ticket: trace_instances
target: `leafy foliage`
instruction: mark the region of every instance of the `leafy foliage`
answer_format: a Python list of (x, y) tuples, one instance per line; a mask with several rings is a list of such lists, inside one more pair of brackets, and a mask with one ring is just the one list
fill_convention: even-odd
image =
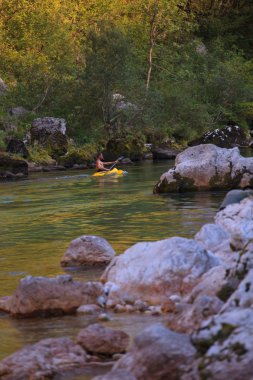
[[(0, 108), (4, 114), (0, 119), (8, 119), (7, 112), (11, 106), (21, 105), (32, 112), (24, 119), (15, 121), (18, 127), (17, 134), (24, 136), (33, 117), (44, 116), (65, 117), (68, 122), (68, 133), (79, 144), (95, 144), (98, 149), (105, 147), (110, 140), (124, 139), (129, 149), (141, 151), (145, 141), (162, 141), (174, 136), (178, 141), (191, 139), (208, 130), (222, 126), (228, 122), (237, 123), (246, 127), (252, 124), (253, 80), (252, 30), (253, 20), (253, 3), (249, 0), (106, 0), (18, 0), (0, 0), (0, 76), (9, 87), (4, 96), (0, 94)], [(113, 97), (115, 93), (124, 95), (126, 104), (134, 104), (133, 108), (114, 108)], [(4, 148), (4, 132), (1, 132), (0, 147)]]

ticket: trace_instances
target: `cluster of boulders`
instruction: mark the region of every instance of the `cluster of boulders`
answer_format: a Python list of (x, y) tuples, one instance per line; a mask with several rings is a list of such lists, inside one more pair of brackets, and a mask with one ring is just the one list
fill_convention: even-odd
[[(6, 380), (18, 379), (17, 374), (28, 374), (34, 378), (43, 375), (45, 379), (67, 369), (85, 366), (89, 362), (97, 363), (102, 360), (116, 360), (109, 373), (97, 377), (93, 380), (162, 380), (167, 379), (200, 380), (204, 378), (237, 380), (252, 377), (253, 315), (253, 191), (236, 190), (228, 193), (213, 223), (205, 224), (193, 239), (176, 237), (152, 243), (139, 243), (126, 250), (122, 255), (116, 256), (111, 246), (102, 238), (91, 236), (82, 236), (71, 243), (62, 259), (62, 266), (89, 266), (93, 264), (109, 264), (102, 275), (101, 282), (85, 283), (73, 280), (71, 276), (65, 275), (54, 278), (28, 277), (22, 280), (12, 296), (0, 299), (0, 310), (8, 313), (13, 317), (49, 316), (61, 314), (78, 313), (98, 315), (98, 320), (105, 321), (109, 308), (110, 312), (140, 313), (166, 316), (166, 325), (155, 324), (137, 335), (127, 353), (123, 355), (129, 344), (129, 338), (124, 332), (106, 331), (104, 327), (97, 324), (89, 327), (79, 333), (76, 343), (67, 339), (64, 348), (61, 341), (50, 339), (25, 348), (0, 362), (0, 377)], [(24, 354), (29, 360), (24, 361)]]
[(129, 345), (130, 338), (125, 332), (116, 330), (97, 324), (93, 324), (79, 332), (75, 342), (68, 337), (44, 339), (35, 344), (29, 345), (11, 355), (0, 362), (0, 379), (5, 380), (45, 379), (52, 379), (57, 375), (61, 374), (67, 371), (75, 371), (75, 369), (85, 368), (88, 364), (105, 365), (111, 366), (114, 360), (116, 360), (121, 354), (125, 353)]
[(175, 162), (175, 167), (163, 174), (154, 188), (154, 193), (181, 192), (203, 190), (228, 190), (238, 188), (242, 188), (253, 187), (253, 157), (242, 157), (238, 148), (227, 149), (225, 148), (220, 148), (215, 145), (209, 144), (200, 145), (188, 148), (177, 156)]
[[(12, 156), (18, 155), (29, 161), (29, 152), (27, 148), (27, 143), (45, 148), (50, 154), (52, 158), (52, 164), (49, 168), (57, 170), (65, 169), (63, 166), (57, 165), (55, 159), (67, 153), (68, 146), (68, 142), (66, 134), (66, 122), (64, 119), (48, 117), (35, 119), (25, 141), (14, 137), (6, 137), (7, 146), (6, 149), (6, 153), (1, 154), (0, 159), (0, 180), (21, 178), (28, 175), (28, 171), (44, 170), (43, 166), (40, 167), (24, 160)], [(10, 110), (10, 115), (15, 118), (23, 116), (25, 112), (23, 107), (15, 107)], [(12, 131), (15, 126), (13, 123), (6, 123), (3, 127), (5, 131), (8, 131), (7, 135), (12, 135)]]
[[(154, 246), (153, 259), (145, 260), (145, 250), (140, 243), (126, 251), (123, 255), (114, 259), (103, 275), (104, 280), (110, 280), (104, 285), (111, 289), (108, 296), (107, 305), (113, 308), (120, 304), (127, 310), (126, 306), (137, 298), (147, 306), (161, 301), (160, 311), (168, 314), (167, 327), (154, 325), (139, 334), (135, 339), (131, 349), (116, 363), (108, 374), (97, 377), (93, 380), (124, 379), (146, 380), (179, 379), (187, 380), (214, 379), (228, 379), (252, 378), (253, 314), (252, 310), (253, 300), (253, 199), (249, 192), (241, 202), (231, 201), (231, 194), (215, 218), (215, 223), (204, 225), (188, 245), (195, 244), (195, 250), (187, 250), (185, 243), (185, 254), (180, 250), (179, 237), (152, 244), (160, 244), (158, 247)], [(168, 244), (168, 257), (164, 255), (163, 244)], [(197, 253), (199, 268), (192, 260)], [(136, 259), (131, 253), (136, 248)], [(207, 266), (207, 256), (211, 260)], [(149, 252), (149, 243), (147, 243), (147, 252)], [(202, 251), (197, 249), (198, 246), (202, 247)], [(178, 253), (181, 258), (179, 262)]]

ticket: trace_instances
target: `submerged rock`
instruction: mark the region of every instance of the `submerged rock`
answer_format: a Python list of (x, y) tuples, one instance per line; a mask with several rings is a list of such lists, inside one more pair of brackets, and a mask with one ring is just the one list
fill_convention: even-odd
[(171, 295), (179, 293), (186, 294), (196, 285), (203, 274), (213, 267), (220, 264), (220, 260), (205, 250), (203, 246), (193, 240), (184, 238), (176, 237), (150, 243), (140, 243), (136, 244), (114, 259), (105, 271), (102, 277), (102, 281), (109, 282), (108, 287), (109, 294), (107, 302), (117, 304), (121, 299), (121, 302), (130, 298), (139, 299), (143, 301), (148, 301), (155, 304), (159, 304)]
[(79, 368), (85, 365), (86, 361), (86, 353), (80, 346), (76, 344), (69, 338), (49, 338), (32, 345), (29, 345), (11, 355), (0, 362), (0, 376), (1, 380), (13, 380), (36, 379), (52, 379), (58, 373), (78, 367)]
[(107, 375), (98, 377), (94, 379), (99, 380), (116, 379), (116, 375), (123, 371), (126, 380), (131, 379), (131, 375), (137, 380), (162, 380), (166, 379), (175, 380), (180, 378), (185, 368), (193, 359), (195, 352), (195, 348), (191, 345), (189, 337), (183, 334), (176, 333), (168, 329), (161, 325), (157, 324), (148, 328), (136, 336), (132, 347), (129, 352), (120, 359), (113, 367), (111, 371)]
[(115, 257), (115, 252), (112, 247), (107, 240), (101, 237), (95, 236), (90, 236), (85, 235), (73, 240), (70, 244), (61, 260), (61, 265), (66, 266), (82, 266), (100, 264), (109, 264), (111, 260)]
[(48, 316), (53, 315), (70, 314), (76, 312), (77, 308), (82, 305), (85, 304), (97, 303), (99, 298), (104, 294), (102, 285), (97, 282), (88, 282), (86, 283), (73, 280), (71, 276), (64, 275), (53, 278), (37, 277), (28, 276), (21, 280), (13, 296), (0, 300), (0, 304), (1, 310), (11, 314), (14, 317)]
[(204, 144), (189, 148), (177, 155), (175, 163), (177, 165), (161, 176), (159, 181), (154, 188), (155, 193), (177, 192), (203, 190), (222, 189), (244, 188), (249, 186), (253, 186), (253, 158), (246, 158), (241, 156), (238, 148), (229, 149), (221, 148), (211, 144)]
[(99, 324), (93, 324), (84, 329), (80, 331), (77, 338), (77, 342), (87, 351), (91, 353), (98, 354), (102, 354), (112, 356), (113, 354), (126, 352), (130, 341), (129, 335), (122, 331), (113, 329)]

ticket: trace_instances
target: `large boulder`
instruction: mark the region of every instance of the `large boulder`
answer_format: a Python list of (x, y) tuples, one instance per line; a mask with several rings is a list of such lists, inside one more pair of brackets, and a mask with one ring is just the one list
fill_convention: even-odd
[(80, 331), (77, 338), (77, 342), (88, 352), (96, 354), (101, 354), (111, 356), (117, 353), (123, 353), (127, 350), (130, 340), (129, 336), (123, 331), (117, 330), (98, 324), (93, 324), (84, 329)]
[(211, 224), (206, 224), (202, 226), (199, 232), (195, 235), (195, 239), (203, 244), (207, 250), (211, 250), (213, 252), (221, 246), (224, 242), (225, 241), (229, 240), (230, 236), (230, 234), (220, 226), (216, 224), (212, 224), (210, 223)]
[(244, 248), (253, 238), (253, 197), (251, 196), (244, 199), (239, 203), (230, 204), (222, 210), (216, 214), (215, 223), (220, 226), (231, 234), (230, 243), (234, 250), (240, 250)]
[(203, 379), (224, 380), (229, 379), (233, 380), (246, 379), (252, 379), (253, 371), (252, 372), (253, 349), (253, 310), (248, 308), (244, 309), (240, 308), (215, 316), (203, 324), (199, 331), (193, 335), (192, 340), (197, 350), (200, 357), (193, 365), (193, 371), (194, 375), (192, 378), (189, 373), (181, 379), (187, 380), (190, 379)]
[(172, 295), (162, 306), (162, 311), (169, 313), (167, 325), (174, 331), (191, 333), (197, 329), (202, 323), (206, 319), (213, 315), (217, 314), (223, 307), (224, 303), (218, 296), (227, 284), (226, 273), (226, 268), (222, 265), (211, 269), (202, 276), (199, 282), (188, 295), (177, 300)]
[(187, 333), (191, 333), (201, 326), (202, 322), (209, 317), (219, 313), (222, 308), (224, 303), (216, 296), (208, 296), (204, 295), (197, 298), (193, 304), (182, 303), (176, 306), (179, 311), (175, 310), (173, 315), (170, 314), (168, 320), (168, 327), (175, 331), (180, 332)]
[(63, 155), (67, 153), (68, 143), (66, 135), (66, 123), (65, 119), (60, 118), (46, 117), (36, 119), (32, 122), (32, 126), (30, 130), (31, 138), (31, 143), (39, 142), (40, 144), (49, 148), (53, 157), (56, 158)]
[(230, 265), (234, 263), (237, 259), (237, 254), (231, 247), (231, 241), (232, 237), (230, 233), (221, 226), (217, 224), (210, 224), (212, 223), (203, 225), (199, 232), (195, 236), (195, 240), (197, 241), (205, 247), (205, 249), (209, 250), (222, 260), (224, 264), (225, 263)]
[(0, 362), (0, 376), (1, 380), (47, 379), (51, 379), (60, 373), (75, 368), (79, 368), (84, 366), (86, 362), (86, 353), (79, 345), (74, 343), (70, 338), (50, 338), (42, 340), (38, 343), (26, 346), (20, 350), (11, 355)]
[(131, 350), (125, 355), (115, 364), (110, 373), (104, 376), (99, 376), (94, 379), (99, 380), (116, 379), (115, 374), (125, 370), (127, 372), (122, 372), (127, 380), (132, 379), (131, 375), (133, 375), (135, 380), (166, 380), (164, 379), (176, 380), (180, 379), (186, 366), (190, 364), (194, 357), (195, 351), (187, 335), (176, 333), (168, 329), (161, 325), (157, 324), (148, 328), (136, 336)]
[(110, 303), (122, 296), (122, 303), (125, 294), (137, 299), (141, 299), (155, 304), (159, 304), (173, 294), (177, 293), (186, 294), (196, 285), (203, 274), (213, 267), (220, 264), (220, 260), (205, 250), (203, 246), (193, 240), (179, 237), (175, 237), (155, 242), (145, 242), (136, 244), (114, 259), (105, 271), (102, 277), (102, 281), (112, 284), (109, 296)]
[(28, 165), (26, 161), (19, 159), (15, 159), (6, 154), (0, 154), (0, 180), (11, 179), (13, 179), (26, 176), (28, 175)]
[(66, 266), (83, 266), (101, 264), (109, 264), (111, 260), (115, 257), (115, 252), (112, 247), (107, 240), (101, 237), (95, 236), (90, 236), (84, 235), (80, 237), (73, 240), (70, 244), (61, 260), (61, 265)]
[(251, 307), (252, 309), (253, 303), (253, 270), (252, 268), (241, 282), (238, 287), (233, 293), (227, 301), (223, 308), (223, 311), (227, 311), (236, 308), (246, 308)]
[(236, 125), (232, 125), (221, 129), (217, 129), (208, 132), (199, 138), (192, 141), (187, 144), (190, 146), (194, 146), (202, 144), (213, 144), (225, 148), (232, 148), (236, 146), (248, 146), (250, 141), (249, 137), (243, 129)]
[(104, 294), (102, 285), (97, 282), (85, 282), (73, 281), (72, 277), (68, 275), (61, 275), (54, 278), (38, 277), (27, 276), (21, 280), (15, 292), (12, 296), (3, 298), (0, 303), (0, 310), (10, 313), (14, 317), (47, 316), (53, 315), (70, 314), (75, 312), (79, 306), (86, 304), (95, 304), (99, 302), (99, 297), (103, 297)]
[(46, 134), (47, 135), (49, 135), (53, 133), (58, 132), (63, 133), (61, 134), (66, 135), (66, 123), (65, 119), (60, 118), (46, 117), (42, 117), (44, 118), (39, 118), (34, 120), (32, 123), (31, 133), (31, 137), (32, 141), (35, 140), (43, 140), (43, 138), (47, 138)]
[(246, 158), (241, 156), (238, 148), (229, 149), (221, 148), (211, 144), (204, 144), (189, 148), (177, 155), (175, 163), (176, 166), (161, 176), (159, 182), (155, 185), (154, 192), (156, 193), (177, 192), (203, 190), (225, 189), (229, 190), (233, 188), (243, 188), (253, 186), (253, 158)]

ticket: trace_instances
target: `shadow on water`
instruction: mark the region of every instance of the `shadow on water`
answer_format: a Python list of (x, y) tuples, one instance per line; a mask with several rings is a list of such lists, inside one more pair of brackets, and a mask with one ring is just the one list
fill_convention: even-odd
[[(0, 184), (0, 202), (1, 224), (0, 247), (0, 296), (12, 294), (20, 278), (29, 275), (53, 276), (64, 273), (59, 264), (61, 258), (70, 241), (83, 234), (104, 236), (110, 242), (118, 254), (139, 241), (153, 241), (174, 236), (192, 237), (204, 223), (212, 222), (225, 192), (178, 194), (160, 196), (152, 194), (152, 190), (160, 175), (174, 165), (174, 161), (148, 162), (128, 167), (129, 174), (123, 177), (95, 179), (90, 176), (91, 171), (79, 172), (35, 174), (27, 181)], [(0, 359), (26, 344), (35, 342), (45, 337), (70, 335), (75, 336), (77, 331), (91, 323), (90, 318), (77, 316), (39, 320), (21, 320), (15, 321), (3, 316), (0, 319), (1, 340)], [(152, 317), (132, 316), (116, 316), (109, 325), (126, 330), (133, 334), (152, 322)], [(87, 271), (71, 271), (75, 278), (83, 280), (97, 280), (101, 274), (101, 270)], [(89, 377), (79, 377), (85, 379)]]

